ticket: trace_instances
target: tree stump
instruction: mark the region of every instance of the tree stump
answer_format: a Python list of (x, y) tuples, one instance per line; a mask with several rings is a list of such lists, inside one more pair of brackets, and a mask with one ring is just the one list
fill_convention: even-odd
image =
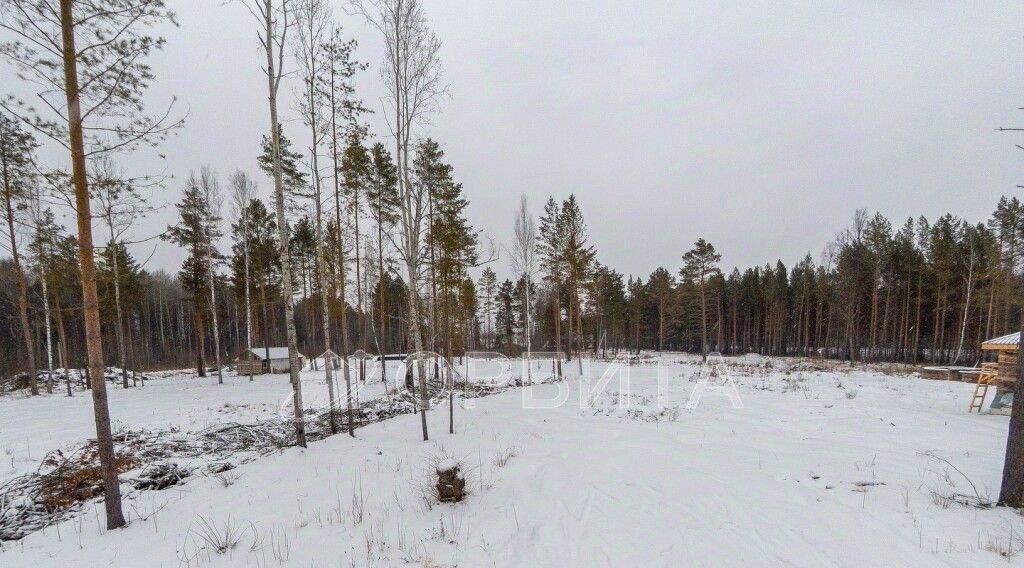
[(465, 497), (465, 480), (460, 474), (459, 464), (450, 461), (437, 465), (436, 470), (438, 477), (437, 487), (438, 497), (440, 502), (459, 502)]

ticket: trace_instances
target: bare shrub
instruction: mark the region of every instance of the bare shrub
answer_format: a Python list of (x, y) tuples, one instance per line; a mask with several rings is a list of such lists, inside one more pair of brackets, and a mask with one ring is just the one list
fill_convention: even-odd
[(204, 545), (203, 547), (218, 554), (224, 554), (237, 546), (247, 529), (237, 526), (229, 516), (220, 527), (205, 517), (200, 516), (197, 527), (191, 528), (190, 532), (196, 540)]
[(275, 530), (270, 530), (270, 545), (274, 559), (283, 564), (287, 562), (290, 558), (290, 541), (286, 530), (283, 529), (279, 531)]
[(357, 477), (356, 482), (353, 487), (353, 491), (351, 499), (351, 513), (353, 524), (353, 526), (358, 526), (363, 522), (365, 514), (365, 497), (362, 491), (362, 487), (361, 478)]
[[(946, 465), (940, 475), (945, 485), (943, 489), (931, 489), (933, 503), (946, 508), (956, 503), (965, 507), (986, 509), (991, 507), (995, 504), (987, 490), (983, 493), (966, 474), (947, 459), (937, 455), (933, 452), (929, 451), (921, 454), (936, 462)], [(970, 493), (960, 492), (955, 479), (962, 479), (970, 488)], [(957, 473), (955, 477), (951, 471)]]
[(517, 456), (517, 451), (515, 447), (509, 447), (498, 451), (493, 461), (494, 465), (500, 468), (506, 466), (511, 459)]
[(238, 474), (226, 472), (224, 473), (219, 473), (214, 476), (221, 484), (225, 488), (232, 486), (239, 478)]

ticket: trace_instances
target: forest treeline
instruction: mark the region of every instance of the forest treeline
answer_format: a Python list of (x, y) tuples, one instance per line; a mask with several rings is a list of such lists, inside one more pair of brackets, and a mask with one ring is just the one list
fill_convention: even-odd
[[(464, 214), (468, 200), (437, 142), (426, 140), (416, 147), (416, 182), (430, 185), (431, 220), (422, 252), (427, 269), (416, 288), (423, 307), (423, 334), (426, 348), (455, 355), (467, 350), (494, 350), (516, 355), (530, 345), (533, 350), (604, 355), (645, 349), (816, 356), (916, 363), (973, 363), (982, 339), (1016, 330), (1020, 306), (1018, 264), (1024, 233), (1024, 208), (1016, 197), (1000, 199), (990, 220), (974, 224), (948, 214), (932, 221), (922, 217), (895, 224), (881, 215), (856, 211), (852, 222), (815, 258), (810, 254), (788, 268), (781, 260), (760, 266), (722, 270), (718, 251), (703, 239), (681, 254), (678, 266), (659, 267), (643, 278), (628, 276), (597, 260), (577, 197), (548, 201), (532, 235), (536, 265), (526, 271), (513, 261), (510, 279), (499, 280), (494, 269), (516, 256), (510, 247), (486, 247)], [(277, 226), (270, 204), (257, 196), (254, 179), (241, 170), (222, 180), (210, 167), (202, 167), (184, 180), (178, 219), (157, 246), (181, 246), (188, 256), (177, 273), (142, 268), (128, 246), (114, 238), (98, 250), (98, 279), (104, 346), (114, 355), (123, 350), (127, 368), (211, 367), (218, 343), (222, 361), (227, 363), (251, 345), (282, 345), (286, 342)], [(334, 351), (341, 352), (342, 305), (351, 351), (395, 353), (408, 352), (408, 287), (398, 268), (395, 165), (386, 147), (348, 139), (339, 164), (339, 208), (331, 211), (321, 237), (332, 243), (318, 260), (314, 216), (296, 206), (289, 241), (295, 285), (295, 325), (301, 352), (312, 357), (324, 350), (321, 294), (326, 294)], [(47, 207), (34, 214), (30, 203), (14, 192), (6, 209), (14, 221), (14, 240), (26, 285), (28, 318), (36, 359), (44, 369), (49, 356), (57, 367), (84, 367), (85, 354), (76, 240)], [(0, 315), (0, 363), (6, 376), (26, 369), (19, 313), (19, 276), (11, 257), (0, 262)], [(286, 150), (285, 173), (294, 197), (310, 191), (301, 155)], [(139, 193), (123, 181), (108, 180), (117, 195)], [(0, 131), (0, 146), (4, 143), (19, 126), (8, 119)], [(237, 207), (212, 206), (226, 197)], [(53, 337), (47, 354), (47, 321)], [(265, 156), (254, 157), (254, 166), (266, 164)]]

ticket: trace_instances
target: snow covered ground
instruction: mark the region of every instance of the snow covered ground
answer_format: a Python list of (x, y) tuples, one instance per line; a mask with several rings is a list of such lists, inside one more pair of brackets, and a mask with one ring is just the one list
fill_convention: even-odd
[[(430, 411), (431, 442), (422, 442), (418, 416), (404, 415), (360, 429), (354, 441), (344, 434), (262, 458), (218, 476), (196, 476), (168, 490), (143, 492), (125, 505), (132, 524), (110, 533), (101, 528), (102, 504), (90, 505), (83, 515), (0, 548), (1, 566), (388, 566), (408, 564), (431, 566), (999, 566), (1024, 563), (1017, 554), (1024, 546), (1024, 518), (1012, 511), (965, 506), (957, 502), (994, 499), (998, 492), (1008, 417), (966, 413), (972, 385), (839, 366), (815, 371), (819, 365), (795, 360), (731, 359), (725, 371), (735, 382), (742, 409), (721, 392), (706, 392), (695, 408), (686, 408), (702, 369), (692, 357), (672, 356), (630, 367), (627, 392), (614, 377), (603, 391), (593, 388), (608, 364), (593, 362), (581, 382), (575, 362), (565, 367), (569, 380), (457, 402), (454, 435), (448, 433), (447, 406)], [(145, 388), (111, 391), (111, 414), (124, 426), (196, 429), (221, 421), (245, 421), (274, 413), (290, 388), (285, 377), (226, 378), (226, 384), (183, 376), (150, 381)], [(0, 479), (34, 468), (46, 450), (88, 439), (92, 432), (89, 396), (0, 399), (0, 446), (6, 458)], [(462, 463), (471, 495), (461, 504), (438, 504), (430, 498), (434, 464), (453, 459)], [(308, 405), (327, 392), (320, 372), (303, 374)]]
[[(160, 377), (146, 382), (144, 387), (123, 388), (118, 384), (108, 383), (107, 389), (114, 430), (139, 428), (197, 430), (225, 422), (246, 422), (277, 415), (283, 405), (286, 412), (291, 412), (289, 375), (257, 375), (251, 384), (247, 376), (238, 377), (226, 371), (224, 384), (219, 384), (215, 374), (200, 379), (193, 370), (174, 374), (160, 373)], [(0, 483), (11, 476), (35, 470), (48, 451), (76, 446), (95, 435), (92, 401), (89, 391), (75, 391), (73, 398), (67, 398), (60, 387), (53, 394), (34, 397), (0, 397)], [(329, 400), (323, 370), (302, 372), (305, 404), (309, 409), (319, 406)], [(363, 399), (382, 395), (379, 377), (359, 390)]]

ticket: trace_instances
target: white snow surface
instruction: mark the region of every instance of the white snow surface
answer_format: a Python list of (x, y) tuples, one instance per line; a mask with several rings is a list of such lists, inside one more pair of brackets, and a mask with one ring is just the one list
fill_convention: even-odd
[[(727, 397), (708, 392), (694, 409), (685, 408), (701, 369), (691, 356), (664, 356), (660, 397), (655, 365), (629, 366), (630, 388), (624, 393), (614, 378), (600, 394), (576, 375), (576, 361), (565, 365), (568, 381), (455, 402), (455, 434), (449, 434), (447, 405), (428, 411), (431, 441), (422, 441), (418, 415), (404, 415), (359, 429), (354, 440), (343, 434), (261, 458), (218, 476), (196, 475), (169, 490), (141, 492), (124, 504), (131, 525), (113, 532), (102, 529), (102, 502), (92, 503), (76, 518), (0, 546), (0, 566), (475, 566), (997, 566), (1020, 565), (1024, 519), (1012, 510), (968, 508), (949, 497), (958, 494), (994, 499), (998, 495), (1008, 417), (966, 413), (972, 385), (842, 366), (817, 372), (800, 361), (743, 357), (729, 362), (744, 408), (734, 408)], [(110, 388), (111, 415), (123, 427), (199, 429), (220, 422), (241, 422), (274, 415), (290, 390), (286, 376), (225, 377), (225, 385), (183, 374), (151, 381), (139, 389)], [(77, 391), (74, 396), (0, 397), (0, 481), (35, 468), (47, 450), (79, 444), (93, 434), (90, 396)], [(437, 463), (459, 462), (470, 494), (461, 504), (438, 504), (430, 497)], [(303, 372), (307, 407), (327, 397), (322, 372)], [(555, 408), (524, 408), (524, 397), (554, 399), (561, 388), (569, 389), (566, 403)], [(204, 526), (233, 534), (234, 545), (217, 551)], [(592, 362), (586, 376), (599, 378), (608, 364)], [(378, 382), (360, 397), (383, 396)]]

